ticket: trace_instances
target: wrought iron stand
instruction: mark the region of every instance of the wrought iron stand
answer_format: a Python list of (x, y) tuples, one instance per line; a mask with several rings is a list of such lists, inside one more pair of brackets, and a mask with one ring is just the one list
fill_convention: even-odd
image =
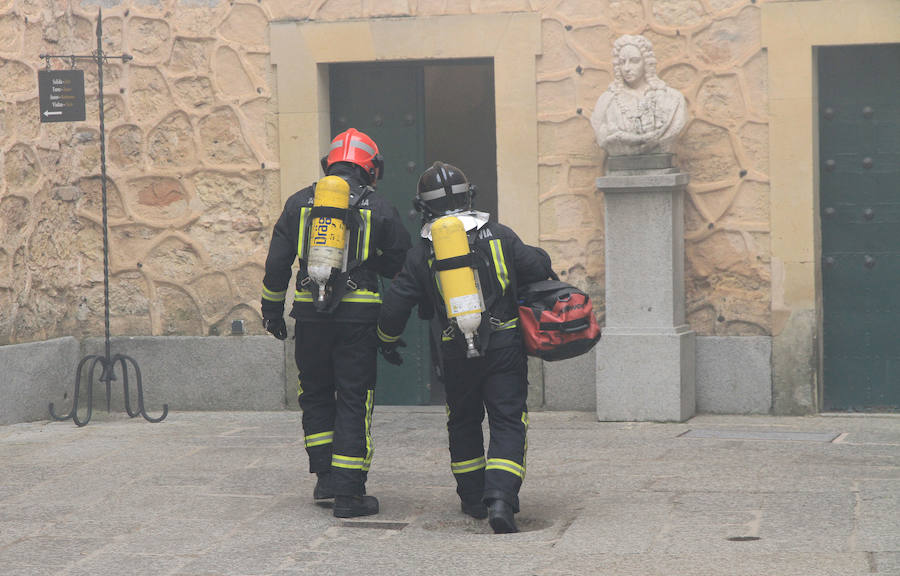
[[(140, 415), (150, 422), (159, 422), (166, 418), (168, 411), (168, 405), (164, 403), (162, 415), (155, 418), (148, 416), (144, 405), (143, 390), (140, 370), (136, 361), (131, 357), (121, 354), (110, 356), (109, 259), (105, 138), (103, 82), (103, 63), (109, 59), (121, 59), (124, 63), (132, 59), (131, 55), (108, 56), (103, 53), (102, 44), (102, 9), (98, 9), (98, 15), (96, 31), (97, 49), (95, 53), (90, 55), (63, 55), (41, 54), (40, 58), (45, 60), (48, 69), (52, 58), (59, 58), (71, 61), (73, 68), (76, 60), (91, 60), (97, 63), (98, 79), (100, 135), (103, 244), (105, 326), (105, 355), (90, 355), (83, 357), (77, 368), (73, 404), (69, 413), (61, 416), (55, 413), (53, 403), (49, 404), (50, 415), (56, 421), (71, 419), (80, 427), (85, 425), (91, 420), (94, 376), (97, 366), (101, 367), (100, 381), (106, 384), (107, 413), (110, 411), (111, 384), (115, 378), (115, 364), (121, 365), (125, 408), (130, 418)], [(87, 389), (87, 419), (79, 420), (78, 408), (82, 373), (84, 366), (89, 362)], [(136, 376), (137, 398), (137, 410), (132, 410), (129, 396), (128, 375), (128, 363), (133, 367)]]

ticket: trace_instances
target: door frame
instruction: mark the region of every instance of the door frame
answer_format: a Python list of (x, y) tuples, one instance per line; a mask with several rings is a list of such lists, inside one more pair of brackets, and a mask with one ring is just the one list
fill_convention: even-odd
[(538, 158), (535, 56), (541, 52), (541, 18), (537, 13), (510, 13), (506, 14), (446, 16), (418, 18), (360, 20), (337, 22), (278, 21), (270, 24), (271, 61), (275, 68), (277, 91), (278, 131), (282, 204), (294, 191), (318, 179), (320, 172), (319, 159), (330, 141), (329, 64), (341, 62), (369, 62), (403, 60), (434, 60), (480, 58), (493, 58), (497, 156), (498, 219), (514, 229), (526, 243), (537, 245), (539, 240)]
[(768, 80), (771, 256), (773, 349), (773, 410), (776, 414), (817, 412), (822, 409), (823, 388), (823, 309), (821, 263), (821, 238), (818, 185), (819, 165), (817, 76), (816, 47), (900, 42), (900, 3), (895, 0), (821, 0), (816, 2), (792, 1), (763, 4), (761, 20), (762, 45), (768, 50)]

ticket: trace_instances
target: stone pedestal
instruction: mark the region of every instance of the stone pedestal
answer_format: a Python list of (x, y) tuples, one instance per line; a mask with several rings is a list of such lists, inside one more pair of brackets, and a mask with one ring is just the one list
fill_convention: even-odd
[(605, 214), (606, 326), (597, 348), (597, 416), (600, 421), (684, 421), (695, 413), (695, 363), (696, 335), (685, 322), (683, 220), (683, 197), (688, 175), (663, 166), (666, 160), (655, 155), (620, 158), (610, 164), (608, 175), (597, 179), (597, 187), (605, 194)]

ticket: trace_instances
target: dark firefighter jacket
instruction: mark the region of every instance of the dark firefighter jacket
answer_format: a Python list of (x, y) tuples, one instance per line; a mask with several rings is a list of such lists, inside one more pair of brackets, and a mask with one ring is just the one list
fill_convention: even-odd
[(263, 282), (262, 309), (264, 318), (281, 317), (292, 273), (292, 265), (299, 257), (300, 267), (296, 279), (291, 316), (301, 321), (329, 321), (376, 322), (381, 301), (377, 275), (392, 278), (400, 270), (406, 253), (410, 246), (410, 238), (395, 207), (362, 182), (356, 175), (344, 172), (337, 174), (350, 184), (351, 221), (349, 226), (348, 287), (336, 308), (331, 314), (317, 311), (313, 303), (313, 294), (301, 284), (308, 276), (306, 263), (302, 257), (307, 236), (309, 213), (314, 201), (314, 185), (303, 189), (288, 198), (283, 211), (274, 228), (266, 263)]
[[(549, 278), (551, 271), (550, 257), (541, 249), (524, 244), (512, 229), (495, 222), (489, 222), (480, 228), (467, 233), (476, 264), (486, 308), (478, 333), (481, 347), (490, 350), (522, 344), (518, 328), (518, 307), (513, 284), (520, 286)], [(434, 277), (437, 272), (433, 270), (434, 252), (430, 241), (424, 240), (409, 251), (402, 269), (391, 285), (385, 297), (378, 323), (379, 338), (388, 341), (396, 339), (402, 333), (412, 309), (418, 305), (420, 318), (431, 318), (431, 336), (442, 358), (454, 358), (465, 357), (465, 338), (450, 326)]]

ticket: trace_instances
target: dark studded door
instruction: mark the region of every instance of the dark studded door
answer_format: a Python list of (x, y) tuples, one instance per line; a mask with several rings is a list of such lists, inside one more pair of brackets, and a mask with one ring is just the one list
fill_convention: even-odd
[[(409, 215), (424, 157), (423, 98), (422, 69), (388, 63), (336, 65), (331, 66), (331, 120), (332, 136), (352, 127), (362, 131), (374, 139), (385, 160), (384, 178), (377, 184), (377, 193), (390, 200), (400, 213), (413, 240), (418, 237), (419, 219)], [(400, 350), (405, 360), (401, 366), (390, 365), (379, 356), (376, 403), (392, 405), (426, 404), (430, 401), (431, 370), (427, 323), (419, 320), (414, 312), (402, 337), (408, 346)]]
[(818, 51), (820, 151), (820, 201), (824, 319), (824, 391), (823, 406), (825, 410), (900, 411), (900, 44), (822, 47)]
[[(459, 166), (478, 189), (476, 208), (494, 215), (497, 211), (497, 186), (493, 64), (489, 59), (334, 64), (330, 66), (330, 95), (332, 136), (353, 126), (375, 139), (384, 157), (386, 166), (384, 179), (378, 183), (378, 193), (392, 202), (398, 209), (414, 242), (420, 242), (421, 217), (411, 209), (419, 176), (432, 162), (440, 160)], [(444, 402), (443, 388), (432, 368), (427, 322), (420, 320), (414, 311), (402, 337), (408, 346), (401, 350), (405, 362), (398, 368), (379, 359), (376, 401), (381, 404), (440, 404)]]

